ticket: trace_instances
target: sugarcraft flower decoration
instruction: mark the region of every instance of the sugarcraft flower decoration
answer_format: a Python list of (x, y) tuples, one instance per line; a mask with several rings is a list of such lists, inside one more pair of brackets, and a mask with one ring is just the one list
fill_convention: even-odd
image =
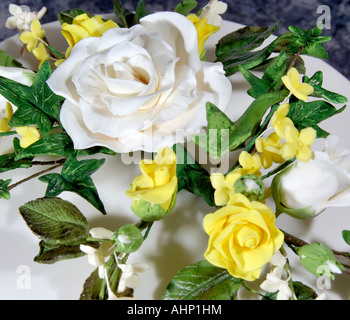
[(228, 5), (224, 2), (216, 0), (210, 0), (209, 2), (203, 9), (199, 16), (202, 20), (203, 17), (207, 18), (209, 24), (213, 25), (214, 26), (220, 26), (222, 21), (222, 19), (221, 15), (225, 13), (227, 9)]
[(272, 257), (282, 245), (284, 237), (282, 232), (275, 225), (275, 216), (273, 211), (263, 203), (255, 201), (251, 202), (241, 194), (235, 194), (226, 205), (214, 213), (206, 215), (203, 221), (205, 231), (209, 236), (209, 243), (204, 255), (207, 260), (214, 265), (226, 269), (232, 276), (251, 281), (258, 279), (264, 265), (270, 261)]
[(139, 263), (140, 264), (120, 264), (117, 266), (121, 269), (122, 273), (119, 283), (117, 291), (120, 293), (124, 292), (127, 288), (132, 288), (132, 289), (136, 288), (139, 282), (139, 276), (138, 274), (143, 272), (147, 270), (148, 269), (148, 265)]
[(284, 131), (286, 126), (289, 125), (294, 125), (292, 121), (287, 115), (289, 111), (289, 103), (285, 103), (285, 104), (280, 105), (276, 111), (274, 113), (271, 119), (271, 125), (277, 134), (280, 138), (284, 138)]
[(10, 4), (9, 7), (9, 11), (12, 16), (8, 18), (7, 19), (5, 25), (7, 28), (12, 29), (16, 29), (20, 32), (29, 30), (31, 25), (32, 21), (36, 19), (39, 20), (43, 17), (46, 12), (46, 7), (44, 7), (38, 12), (31, 12), (29, 7), (24, 5), (19, 6), (14, 4)]
[(16, 132), (21, 136), (20, 139), (20, 145), (22, 148), (26, 148), (34, 143), (40, 139), (40, 133), (38, 129), (36, 127), (32, 126), (27, 126), (23, 127), (16, 127)]
[(313, 153), (311, 147), (316, 138), (316, 131), (312, 128), (307, 128), (303, 129), (299, 132), (293, 125), (287, 125), (284, 130), (284, 134), (286, 142), (281, 149), (281, 154), (283, 158), (287, 160), (292, 158), (295, 156), (301, 161), (306, 162), (310, 160)]
[(42, 65), (42, 64), (50, 58), (50, 56), (44, 44), (43, 43), (39, 43), (37, 47), (32, 50), (34, 51), (32, 51), (35, 57), (40, 61), (39, 65), (39, 69)]
[(286, 160), (281, 156), (281, 149), (283, 145), (279, 136), (276, 132), (272, 132), (266, 139), (262, 137), (256, 139), (255, 144), (256, 149), (260, 154), (260, 159), (263, 167), (266, 169), (271, 167), (273, 163), (282, 163)]
[(306, 83), (300, 83), (300, 75), (296, 68), (290, 68), (286, 75), (282, 77), (282, 80), (287, 89), (297, 98), (306, 102), (308, 100), (308, 96), (312, 94), (314, 92), (314, 88), (310, 85)]
[(0, 121), (0, 132), (8, 132), (12, 129), (9, 125), (9, 122), (13, 114), (13, 110), (12, 106), (8, 101), (6, 104), (5, 115), (5, 117), (1, 118)]
[(38, 19), (34, 19), (30, 27), (30, 31), (25, 31), (20, 35), (20, 39), (25, 45), (26, 43), (27, 49), (30, 53), (31, 52), (37, 47), (39, 41), (43, 40), (45, 36), (45, 30), (42, 29), (40, 23)]

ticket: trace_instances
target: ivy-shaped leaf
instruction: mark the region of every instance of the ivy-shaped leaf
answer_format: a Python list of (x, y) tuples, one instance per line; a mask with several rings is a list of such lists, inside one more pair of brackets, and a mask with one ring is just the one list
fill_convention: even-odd
[(11, 183), (12, 179), (8, 179), (4, 181), (5, 180), (0, 179), (0, 198), (2, 198), (8, 200), (9, 200), (11, 196), (9, 191), (8, 188), (9, 184)]
[(323, 74), (321, 71), (317, 71), (310, 79), (306, 76), (303, 77), (303, 82), (307, 83), (314, 87), (314, 91), (312, 95), (313, 96), (322, 98), (331, 103), (345, 103), (349, 100), (347, 98), (337, 93), (322, 88), (323, 80)]
[(319, 127), (318, 124), (323, 121), (337, 114), (342, 112), (346, 106), (343, 107), (337, 110), (334, 106), (325, 101), (318, 101), (306, 102), (299, 100), (290, 103), (290, 107), (289, 112), (287, 116), (292, 119), (293, 123), (299, 131), (305, 128), (311, 127), (315, 129), (317, 134), (317, 138), (323, 138), (328, 137), (329, 133)]
[(198, 263), (188, 266), (179, 272), (171, 281), (167, 287), (163, 297), (164, 300), (232, 300), (237, 297), (237, 293), (244, 280), (232, 277), (226, 270), (212, 265), (206, 261), (200, 261)]
[(290, 26), (289, 29), (291, 32), (282, 35), (277, 38), (275, 42), (275, 47), (274, 51), (279, 52), (283, 50), (288, 53), (297, 53), (302, 48), (301, 54), (308, 55), (323, 59), (328, 59), (328, 54), (323, 45), (323, 43), (331, 40), (331, 37), (327, 36), (321, 36), (323, 30), (317, 26), (310, 30), (304, 30), (294, 26)]
[(35, 234), (41, 239), (53, 246), (58, 245), (70, 245), (79, 244), (86, 241), (87, 237), (89, 237), (89, 227), (86, 219), (78, 209), (74, 205), (67, 201), (54, 197), (49, 198), (40, 198), (36, 200), (28, 202), (19, 208), (20, 213), (31, 230)]
[(74, 150), (73, 143), (70, 137), (64, 132), (57, 132), (59, 133), (54, 133), (43, 137), (31, 145), (24, 149), (23, 149), (16, 155), (15, 160), (19, 161), (18, 160), (29, 157), (42, 156), (50, 155), (51, 156), (60, 156), (69, 157), (74, 155)]
[(0, 173), (12, 170), (19, 168), (28, 168), (32, 166), (32, 163), (33, 157), (29, 156), (30, 157), (24, 157), (20, 159), (16, 159), (17, 155), (24, 149), (20, 147), (20, 143), (18, 138), (14, 138), (13, 142), (14, 148), (14, 153), (4, 154), (0, 156)]
[(53, 173), (45, 175), (39, 178), (39, 180), (48, 184), (45, 196), (50, 197), (55, 197), (64, 191), (68, 191), (76, 193), (86, 200), (104, 214), (106, 214), (106, 212), (103, 204), (99, 197), (97, 190), (90, 176), (102, 166), (106, 159), (94, 159), (78, 161), (74, 158), (68, 158), (62, 168), (61, 174)]

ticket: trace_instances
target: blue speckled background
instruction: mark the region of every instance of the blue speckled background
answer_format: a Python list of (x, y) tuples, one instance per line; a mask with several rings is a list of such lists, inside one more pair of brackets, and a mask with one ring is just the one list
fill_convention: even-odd
[[(306, 29), (310, 29), (314, 27), (318, 19), (325, 11), (318, 11), (319, 6), (324, 5), (329, 7), (330, 16), (330, 28), (324, 30), (324, 35), (332, 35), (332, 41), (325, 44), (330, 56), (329, 63), (344, 75), (350, 80), (350, 0), (239, 0), (227, 0), (229, 8), (223, 17), (228, 20), (247, 25), (253, 25), (268, 26), (276, 21), (280, 22), (279, 27), (276, 33), (278, 35), (287, 31), (288, 26), (293, 25)], [(92, 13), (108, 13), (113, 11), (113, 4), (112, 0), (89, 0), (85, 1), (77, 0), (56, 1), (46, 0), (1, 0), (0, 5), (0, 41), (14, 34), (15, 30), (9, 30), (5, 28), (5, 21), (9, 15), (8, 7), (11, 2), (20, 5), (27, 5), (34, 11), (40, 10), (42, 6), (46, 6), (48, 10), (41, 22), (44, 23), (56, 20), (57, 13), (63, 10), (76, 8), (80, 8)], [(149, 8), (154, 11), (167, 10), (173, 10), (175, 6), (179, 1), (175, 0), (166, 1), (158, 0), (145, 0)], [(138, 0), (123, 0), (124, 6), (131, 10), (135, 8)], [(200, 7), (204, 6), (209, 0), (197, 0)]]

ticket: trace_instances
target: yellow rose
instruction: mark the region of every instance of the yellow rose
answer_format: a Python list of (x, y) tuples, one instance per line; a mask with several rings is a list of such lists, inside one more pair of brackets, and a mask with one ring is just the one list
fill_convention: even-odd
[(235, 194), (230, 200), (226, 206), (213, 213), (206, 215), (203, 222), (204, 228), (209, 237), (208, 247), (204, 255), (207, 260), (214, 265), (228, 270), (232, 276), (250, 281), (258, 279), (263, 267), (279, 249), (282, 245), (284, 240), (284, 235), (275, 225), (275, 215), (273, 211), (263, 203), (254, 201), (250, 202), (246, 197), (241, 194)]
[(154, 160), (145, 159), (140, 162), (140, 169), (142, 174), (134, 179), (130, 190), (125, 194), (134, 200), (132, 209), (135, 214), (146, 221), (150, 221), (159, 220), (169, 214), (175, 203), (178, 182), (176, 174), (176, 156), (172, 148), (166, 147), (167, 148), (160, 149), (154, 159)]

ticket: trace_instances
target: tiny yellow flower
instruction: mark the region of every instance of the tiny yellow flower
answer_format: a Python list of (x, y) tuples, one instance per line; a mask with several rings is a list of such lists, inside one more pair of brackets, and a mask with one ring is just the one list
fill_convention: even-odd
[(283, 133), (284, 135), (284, 129), (286, 125), (293, 125), (292, 121), (287, 115), (289, 111), (289, 104), (287, 103), (279, 106), (277, 110), (274, 113), (271, 119), (271, 126), (273, 127), (277, 134), (280, 138), (284, 138)]
[(311, 159), (312, 155), (311, 145), (312, 145), (316, 138), (316, 132), (312, 127), (303, 129), (299, 132), (295, 127), (290, 125), (291, 126), (286, 126), (284, 135), (286, 142), (282, 147), (281, 154), (283, 158), (287, 160), (293, 158), (295, 155), (300, 161), (307, 162)]
[(201, 56), (203, 52), (205, 43), (212, 34), (215, 33), (220, 30), (220, 27), (209, 24), (207, 22), (208, 19), (206, 17), (200, 18), (196, 15), (195, 14), (191, 14), (186, 17), (194, 24), (195, 28), (196, 27), (198, 38), (198, 54)]
[(40, 139), (40, 134), (37, 128), (36, 128), (32, 126), (26, 126), (24, 127), (16, 127), (16, 132), (21, 136), (20, 141), (20, 145), (22, 148), (26, 148)]
[(176, 162), (176, 156), (172, 148), (167, 147), (159, 150), (153, 160), (145, 159), (141, 161), (140, 166), (142, 174), (134, 179), (130, 190), (126, 192), (126, 195), (134, 200), (144, 200), (153, 205), (158, 204), (166, 211), (170, 208), (173, 201), (174, 193), (175, 195), (177, 189)]
[(250, 281), (258, 279), (265, 264), (269, 262), (282, 245), (284, 240), (284, 234), (275, 226), (275, 215), (272, 209), (260, 202), (256, 201), (250, 201), (244, 195), (237, 193), (230, 200), (226, 206), (221, 208), (215, 212), (205, 215), (203, 222), (204, 229), (209, 237), (208, 246), (204, 255), (207, 261), (216, 266), (226, 269), (232, 276)]
[(44, 44), (43, 43), (39, 43), (39, 44), (33, 51), (34, 56), (40, 61), (39, 68), (40, 68), (43, 63), (50, 58), (50, 57)]
[(27, 45), (27, 51), (32, 52), (37, 45), (38, 41), (42, 40), (45, 36), (45, 31), (41, 29), (41, 25), (39, 21), (40, 20), (35, 19), (31, 24), (30, 31), (25, 31), (20, 35), (20, 39), (23, 43)]
[(257, 150), (260, 154), (260, 157), (262, 165), (265, 169), (269, 168), (274, 163), (282, 163), (286, 160), (281, 156), (281, 148), (283, 145), (280, 138), (276, 132), (271, 133), (266, 140), (264, 137), (258, 138), (255, 142), (255, 146)]
[(300, 83), (300, 75), (297, 70), (296, 68), (292, 68), (286, 73), (288, 74), (284, 76), (283, 75), (282, 80), (287, 89), (297, 98), (306, 102), (308, 99), (308, 95), (310, 95), (313, 93), (314, 89), (312, 86), (306, 83)]
[[(105, 31), (119, 26), (113, 21), (111, 20), (104, 21), (100, 16), (94, 16), (90, 18), (87, 14), (84, 13), (74, 18), (73, 22), (72, 24), (64, 23), (62, 25), (62, 33), (68, 43), (69, 47), (66, 52), (65, 56), (68, 57), (73, 47), (81, 40), (88, 37), (101, 37)], [(58, 62), (59, 65), (62, 61)]]
[(12, 129), (9, 125), (9, 122), (13, 114), (13, 110), (12, 106), (8, 101), (6, 104), (5, 117), (1, 118), (0, 121), (0, 132), (8, 132)]
[(252, 155), (245, 151), (242, 151), (239, 156), (239, 162), (242, 168), (241, 171), (241, 175), (250, 174), (256, 175), (257, 176), (261, 176), (261, 174), (260, 170), (262, 166), (260, 158), (258, 154), (256, 153)]
[(217, 206), (223, 206), (227, 204), (230, 199), (234, 196), (235, 192), (234, 183), (242, 176), (248, 174), (256, 175), (257, 176), (261, 176), (261, 163), (260, 158), (258, 154), (250, 155), (248, 152), (244, 151), (239, 154), (239, 163), (241, 167), (236, 168), (231, 172), (225, 176), (220, 173), (215, 173), (210, 176), (210, 180), (213, 187), (215, 189), (214, 194), (214, 201)]

